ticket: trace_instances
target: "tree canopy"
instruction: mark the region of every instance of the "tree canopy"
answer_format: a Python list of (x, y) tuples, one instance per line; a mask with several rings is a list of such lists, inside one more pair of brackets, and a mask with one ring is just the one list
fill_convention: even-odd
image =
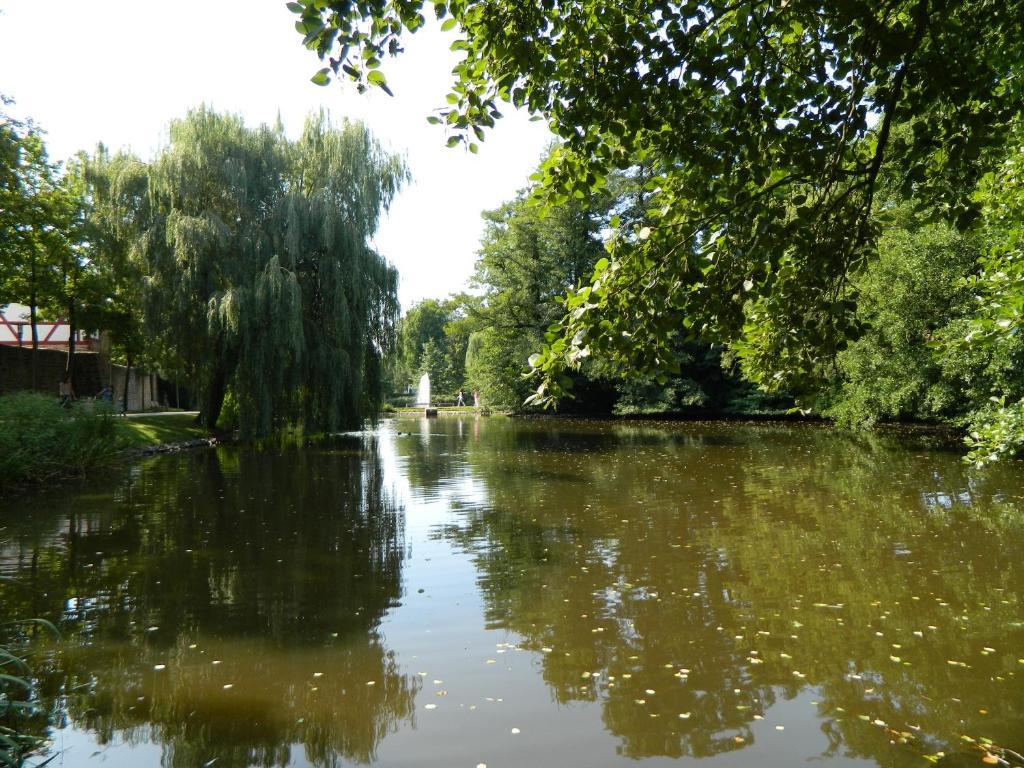
[(1024, 7), (1020, 1), (941, 0), (738, 2), (727, 0), (676, 3), (647, 0), (613, 4), (589, 0), (531, 2), (299, 0), (290, 4), (306, 44), (329, 63), (314, 79), (326, 83), (332, 71), (366, 86), (387, 87), (381, 60), (400, 52), (403, 36), (422, 27), (431, 12), (458, 35), (451, 47), (465, 54), (453, 72), (452, 94), (433, 119), (447, 127), (450, 144), (479, 142), (499, 117), (503, 100), (543, 116), (565, 143), (542, 172), (544, 197), (557, 204), (600, 187), (610, 170), (650, 162), (648, 223), (616, 231), (610, 253), (579, 292), (571, 294), (563, 328), (535, 362), (548, 377), (546, 394), (557, 394), (560, 371), (592, 353), (649, 372), (670, 363), (669, 337), (683, 320), (704, 335), (737, 342), (749, 375), (772, 386), (797, 382), (841, 347), (852, 327), (854, 309), (843, 297), (847, 279), (873, 251), (878, 227), (871, 215), (884, 168), (891, 168), (900, 186), (963, 226), (979, 212), (968, 192), (1003, 143), (1023, 103), (1019, 73), (1024, 59)]
[(356, 426), (380, 398), (380, 360), (391, 345), (397, 313), (396, 271), (367, 244), (381, 215), (408, 174), (401, 159), (383, 151), (363, 125), (347, 122), (336, 128), (322, 115), (309, 119), (299, 141), (288, 141), (281, 127), (249, 128), (237, 117), (200, 109), (171, 125), (169, 144), (148, 169), (148, 208), (127, 200), (129, 214), (141, 216), (135, 250), (145, 281), (142, 298), (147, 325), (163, 348), (175, 351), (202, 393), (202, 420), (214, 426), (228, 391), (236, 400), (240, 428), (245, 435), (264, 435), (284, 424), (297, 422), (317, 430)]
[[(79, 177), (74, 171), (62, 173), (61, 165), (50, 160), (41, 130), (29, 121), (18, 121), (0, 111), (0, 302), (16, 301), (29, 306), (32, 350), (38, 350), (37, 317), (41, 310), (50, 315), (68, 317), (74, 330), (84, 295), (97, 300), (95, 274), (88, 256), (84, 226), (84, 211)], [(70, 372), (74, 340), (72, 332), (67, 366)], [(36, 360), (33, 354), (32, 367), (33, 384), (37, 386)], [(0, 104), (6, 106), (11, 100), (0, 97)]]

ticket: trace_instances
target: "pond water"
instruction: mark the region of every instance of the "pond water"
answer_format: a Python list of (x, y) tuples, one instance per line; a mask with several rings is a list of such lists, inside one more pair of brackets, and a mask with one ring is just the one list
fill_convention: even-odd
[(237, 447), (160, 457), (86, 486), (6, 501), (0, 507), (0, 574), (17, 580), (0, 584), (5, 615), (54, 618), (64, 637), (52, 650), (39, 643), (34, 660), (57, 727), (50, 730), (55, 766), (417, 766), (498, 768), (696, 763), (705, 766), (918, 766), (940, 749), (971, 765), (982, 765), (984, 739), (1024, 753), (1024, 478), (1017, 463), (978, 473), (928, 435), (849, 437), (815, 426), (633, 423), (444, 417), (389, 419), (373, 430), (310, 447), (258, 451)]

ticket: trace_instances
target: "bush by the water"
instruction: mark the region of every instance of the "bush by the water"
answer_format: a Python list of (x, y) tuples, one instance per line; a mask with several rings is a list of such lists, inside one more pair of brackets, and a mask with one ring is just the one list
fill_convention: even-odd
[(0, 490), (16, 483), (35, 482), (80, 475), (110, 462), (120, 447), (116, 419), (110, 409), (99, 403), (78, 403), (65, 411), (52, 396), (33, 393), (15, 393), (0, 396)]

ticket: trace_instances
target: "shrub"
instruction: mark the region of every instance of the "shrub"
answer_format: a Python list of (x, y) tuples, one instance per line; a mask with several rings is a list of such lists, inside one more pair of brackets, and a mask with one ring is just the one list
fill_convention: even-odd
[(68, 410), (61, 408), (54, 398), (36, 393), (14, 393), (0, 397), (0, 490), (16, 484), (78, 476), (111, 462), (121, 447), (116, 420), (108, 405), (97, 403), (77, 403)]

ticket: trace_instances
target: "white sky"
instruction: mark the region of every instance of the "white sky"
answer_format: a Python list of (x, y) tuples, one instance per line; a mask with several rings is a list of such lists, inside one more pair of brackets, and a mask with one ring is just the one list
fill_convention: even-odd
[(480, 211), (498, 206), (526, 184), (551, 136), (543, 122), (533, 122), (510, 108), (475, 156), (462, 149), (445, 149), (443, 128), (427, 124), (425, 117), (444, 102), (455, 57), (447, 50), (453, 35), (440, 33), (435, 24), (407, 39), (405, 53), (383, 65), (395, 98), (376, 91), (361, 96), (347, 85), (315, 86), (308, 80), (322, 64), (304, 47), (282, 0), (0, 0), (0, 92), (17, 99), (13, 114), (32, 117), (46, 132), (52, 158), (63, 159), (101, 141), (111, 148), (129, 148), (148, 159), (162, 143), (168, 122), (202, 103), (242, 115), (250, 125), (274, 121), (279, 111), (290, 135), (297, 135), (308, 111), (326, 107), (334, 117), (362, 118), (386, 147), (404, 153), (415, 179), (399, 196), (375, 238), (376, 247), (398, 267), (401, 276), (400, 297), (404, 308), (423, 297), (439, 297), (461, 289), (471, 273), (482, 229)]

